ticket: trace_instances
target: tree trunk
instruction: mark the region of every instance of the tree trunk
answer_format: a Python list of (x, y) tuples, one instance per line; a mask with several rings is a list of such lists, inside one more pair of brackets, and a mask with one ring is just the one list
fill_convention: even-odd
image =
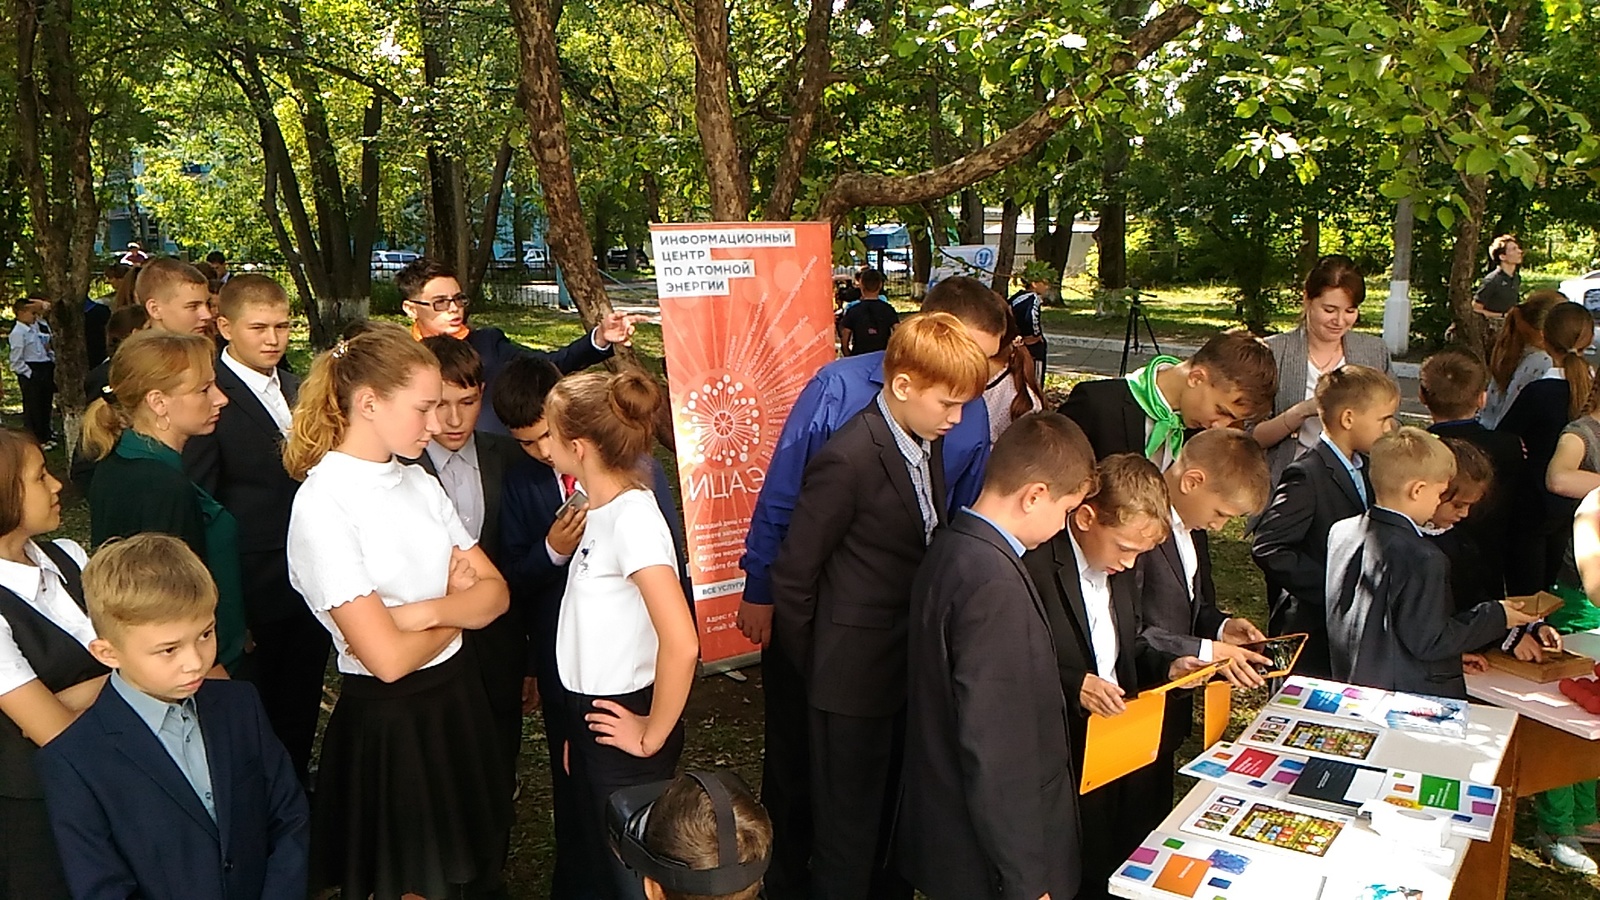
[(501, 203), (514, 154), (514, 149), (507, 134), (498, 149), (483, 207), (479, 235), (467, 267), (462, 273), (464, 291), (470, 296), (478, 296), (494, 254), (494, 246), (497, 238)]
[(1313, 206), (1302, 212), (1300, 223), (1300, 234), (1297, 258), (1297, 271), (1299, 276), (1303, 278), (1314, 268), (1321, 255), (1320, 245), (1321, 235), (1320, 211)]
[(851, 173), (836, 176), (822, 201), (819, 216), (833, 221), (837, 229), (847, 211), (864, 206), (904, 206), (951, 195), (994, 174), (1025, 157), (1070, 121), (1069, 113), (1093, 102), (1112, 82), (1133, 70), (1143, 59), (1200, 21), (1201, 12), (1183, 3), (1169, 7), (1131, 35), (1123, 47), (1104, 68), (1094, 86), (1084, 85), (1082, 90), (1063, 89), (1028, 118), (984, 146), (956, 160), (919, 173), (898, 176)]
[[(1483, 319), (1472, 310), (1473, 285), (1481, 265), (1480, 254), (1482, 230), (1487, 207), (1488, 177), (1461, 174), (1460, 179), (1467, 212), (1457, 223), (1457, 242), (1452, 256), (1448, 285), (1450, 307), (1458, 341), (1478, 352), (1483, 352)], [(1465, 81), (1464, 92), (1470, 104), (1472, 97), (1492, 98), (1507, 55), (1516, 47), (1532, 0), (1519, 0), (1510, 6), (1498, 28), (1491, 29), (1494, 36), (1493, 53), (1476, 52), (1471, 55), (1472, 72)]]
[(1009, 295), (1009, 289), (1016, 256), (1017, 228), (1020, 211), (1019, 204), (1008, 195), (1003, 202), (998, 251), (996, 257), (995, 269), (991, 283), (991, 289), (1003, 297)]
[[(49, 318), (54, 331), (57, 364), (55, 374), (59, 401), (66, 414), (66, 426), (74, 425), (83, 407), (82, 383), (86, 368), (82, 305), (90, 283), (94, 240), (99, 220), (92, 161), (92, 117), (79, 91), (81, 72), (72, 43), (73, 0), (13, 0), (12, 16), (16, 34), (16, 58), (18, 170), (27, 188), (34, 246), (40, 260), (42, 281), (53, 303)], [(69, 456), (78, 438), (76, 428), (67, 427)]]
[(932, 265), (932, 226), (925, 221), (907, 225), (910, 245), (911, 279), (911, 291), (913, 299), (921, 300), (926, 294)]
[(1474, 287), (1481, 264), (1479, 257), (1483, 219), (1487, 203), (1488, 177), (1482, 175), (1462, 177), (1462, 194), (1467, 208), (1466, 214), (1459, 217), (1456, 229), (1456, 240), (1449, 271), (1448, 294), (1457, 343), (1480, 355), (1484, 353), (1484, 319), (1472, 310)]
[(1401, 356), (1408, 350), (1411, 319), (1410, 294), (1414, 225), (1414, 199), (1408, 196), (1398, 200), (1394, 230), (1394, 253), (1389, 294), (1384, 307), (1383, 326), (1383, 337), (1392, 356)]
[[(563, 277), (585, 324), (593, 328), (612, 308), (598, 270), (576, 182), (570, 141), (564, 116), (561, 81), (552, 10), (548, 0), (510, 0), (513, 23), (519, 39), (521, 89), (518, 96), (528, 123), (530, 151), (543, 193), (548, 220), (547, 241), (555, 264), (561, 268)], [(617, 358), (635, 367), (639, 365), (630, 348), (618, 347)]]
[(787, 129), (773, 178), (772, 190), (765, 208), (765, 218), (770, 221), (789, 220), (801, 184), (806, 159), (820, 111), (822, 95), (831, 68), (831, 51), (829, 37), (834, 0), (811, 0), (800, 60), (800, 76)]
[(693, 24), (690, 35), (695, 57), (695, 117), (706, 164), (713, 219), (720, 221), (746, 221), (750, 210), (750, 187), (734, 120), (731, 101), (731, 73), (729, 51), (728, 15), (725, 0), (693, 0)]

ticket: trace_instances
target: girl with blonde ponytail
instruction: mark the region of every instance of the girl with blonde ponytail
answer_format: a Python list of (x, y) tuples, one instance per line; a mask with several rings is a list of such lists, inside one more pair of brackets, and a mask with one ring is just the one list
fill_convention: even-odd
[(88, 492), (92, 543), (97, 546), (112, 538), (150, 532), (168, 534), (182, 539), (206, 564), (219, 590), (216, 628), (218, 676), (234, 669), (243, 657), (246, 642), (242, 576), (240, 571), (238, 525), (232, 514), (184, 472), (182, 452), (191, 437), (211, 433), (228, 398), (214, 385), (214, 343), (200, 335), (144, 330), (120, 343), (111, 361), (108, 386), (84, 414), (82, 437), (87, 456), (98, 460)]
[(1552, 492), (1548, 479), (1561, 435), (1568, 424), (1578, 418), (1593, 387), (1593, 374), (1583, 354), (1594, 341), (1594, 321), (1588, 310), (1578, 304), (1563, 302), (1554, 305), (1544, 317), (1542, 343), (1549, 362), (1545, 369), (1523, 387), (1506, 410), (1495, 430), (1516, 434), (1525, 446), (1527, 481), (1514, 497), (1513, 519), (1518, 543), (1507, 561), (1507, 588), (1516, 595), (1549, 588), (1559, 573), (1569, 541), (1575, 500)]
[(683, 592), (672, 535), (643, 474), (663, 393), (651, 377), (637, 371), (614, 375), (595, 373), (569, 376), (555, 385), (545, 402), (550, 460), (557, 472), (575, 478), (587, 497), (588, 509), (583, 534), (571, 560), (557, 624), (556, 671), (569, 696), (564, 716), (570, 774), (578, 796), (580, 833), (601, 898), (643, 900), (640, 878), (622, 865), (607, 848), (604, 812), (607, 798), (619, 788), (673, 778), (684, 739), (682, 717), (697, 663), (699, 647), (694, 620)]
[(437, 412), (443, 386), (436, 358), (396, 325), (377, 323), (318, 356), (300, 389), (283, 463), (291, 475), (304, 481), (294, 500), (286, 546), (291, 582), (333, 638), (344, 686), (325, 731), (313, 805), (312, 892), (338, 886), (346, 897), (472, 896), (497, 890), (512, 819), (513, 786), (482, 680), (462, 649), (462, 630), (483, 628), (506, 611), (510, 599), (505, 581), (462, 524), (444, 489), (423, 469), (399, 461), (419, 456), (440, 427)]

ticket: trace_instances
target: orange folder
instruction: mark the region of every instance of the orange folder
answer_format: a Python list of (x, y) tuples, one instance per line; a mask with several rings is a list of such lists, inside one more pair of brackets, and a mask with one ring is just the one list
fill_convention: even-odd
[(1165, 684), (1149, 690), (1126, 702), (1124, 712), (1114, 717), (1090, 715), (1086, 734), (1085, 755), (1080, 781), (1080, 793), (1087, 793), (1154, 762), (1157, 758), (1165, 706), (1164, 694), (1173, 689), (1202, 683), (1218, 672), (1223, 663), (1212, 663)]

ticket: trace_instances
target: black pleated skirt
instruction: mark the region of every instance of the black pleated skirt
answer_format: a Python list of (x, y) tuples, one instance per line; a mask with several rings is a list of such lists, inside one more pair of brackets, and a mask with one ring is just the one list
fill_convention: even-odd
[(449, 660), (389, 684), (372, 677), (345, 675), (342, 692), (325, 732), (313, 806), (311, 875), (313, 889), (340, 887), (345, 897), (393, 900), (408, 892), (431, 898), (448, 898), (465, 886), (496, 883), (504, 860), (512, 818), (512, 786), (482, 682), (465, 648)]

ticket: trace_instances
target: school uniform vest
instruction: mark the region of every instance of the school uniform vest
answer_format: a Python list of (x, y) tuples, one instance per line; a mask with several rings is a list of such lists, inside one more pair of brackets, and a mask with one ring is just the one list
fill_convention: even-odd
[[(41, 682), (53, 694), (110, 672), (73, 637), (12, 591), (0, 587), (0, 614), (10, 624), (15, 642)], [(33, 757), (38, 748), (12, 720), (0, 714), (0, 796), (18, 799), (43, 799), (43, 792), (35, 773)], [(84, 602), (81, 573), (75, 562), (55, 544), (46, 541), (36, 544), (54, 563), (63, 575), (69, 595), (81, 608)]]

